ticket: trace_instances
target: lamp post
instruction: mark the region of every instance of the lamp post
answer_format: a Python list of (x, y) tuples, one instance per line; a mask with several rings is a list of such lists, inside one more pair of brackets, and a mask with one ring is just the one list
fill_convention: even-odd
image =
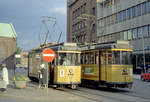
[(144, 35), (142, 33), (142, 42), (143, 46), (142, 44), (143, 48), (142, 46), (143, 50), (143, 59), (144, 69), (144, 73), (146, 73), (146, 69), (145, 56), (145, 52), (144, 45), (145, 47), (144, 40)]

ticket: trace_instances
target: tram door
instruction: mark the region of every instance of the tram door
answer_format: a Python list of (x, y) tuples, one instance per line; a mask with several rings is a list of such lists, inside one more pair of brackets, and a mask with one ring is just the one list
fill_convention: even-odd
[(50, 71), (49, 69), (50, 76), (49, 74), (50, 80), (50, 84), (53, 84), (54, 80), (54, 64), (53, 63), (49, 63), (49, 67)]
[(101, 72), (100, 70), (101, 73), (100, 74), (102, 82), (103, 81), (107, 81), (107, 64), (106, 66), (107, 62), (107, 55), (105, 51), (100, 51), (100, 62), (101, 60), (100, 65), (101, 63), (100, 68)]

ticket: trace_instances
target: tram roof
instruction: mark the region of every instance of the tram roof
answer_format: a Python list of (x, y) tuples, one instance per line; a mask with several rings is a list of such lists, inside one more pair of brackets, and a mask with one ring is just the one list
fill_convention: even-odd
[(125, 41), (117, 40), (118, 41), (113, 41), (105, 43), (96, 43), (84, 45), (80, 45), (82, 51), (83, 50), (92, 50), (95, 49), (93, 50), (104, 49), (111, 49), (115, 48), (122, 49), (132, 49), (131, 44), (130, 46), (129, 41)]
[(76, 43), (72, 43), (65, 42), (61, 43), (49, 43), (44, 45), (44, 44), (38, 47), (32, 49), (32, 52), (36, 51), (40, 51), (46, 48), (50, 48), (55, 51), (60, 50), (65, 50), (69, 51), (67, 50), (72, 51), (79, 51), (80, 49), (77, 45)]

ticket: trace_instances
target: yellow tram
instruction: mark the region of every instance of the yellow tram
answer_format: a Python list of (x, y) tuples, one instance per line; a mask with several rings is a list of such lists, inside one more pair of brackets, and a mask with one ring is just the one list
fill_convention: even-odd
[(87, 85), (88, 84), (95, 84), (99, 86), (103, 85), (104, 86), (111, 87), (130, 88), (132, 87), (133, 79), (133, 67), (131, 63), (131, 56), (132, 50), (130, 45), (128, 41), (117, 41), (113, 42), (100, 44), (86, 45), (82, 45), (81, 47), (82, 51), (81, 58), (81, 65), (82, 73), (81, 80), (82, 78), (82, 83)]
[[(68, 86), (72, 88), (73, 89), (75, 89), (77, 85), (81, 83), (81, 73), (80, 58), (81, 50), (80, 52), (79, 48), (76, 43), (61, 43), (59, 44), (48, 44), (45, 46), (41, 48), (41, 47), (34, 49), (29, 53), (29, 61), (28, 68), (29, 68), (28, 72), (28, 76), (32, 79), (34, 78), (38, 78), (38, 72), (40, 68), (40, 64), (43, 63), (45, 64), (47, 68), (46, 67), (48, 74), (48, 83), (51, 85), (59, 87), (60, 86)], [(42, 58), (42, 50), (46, 48), (51, 48), (55, 53), (55, 58), (53, 62), (51, 63), (44, 62)]]

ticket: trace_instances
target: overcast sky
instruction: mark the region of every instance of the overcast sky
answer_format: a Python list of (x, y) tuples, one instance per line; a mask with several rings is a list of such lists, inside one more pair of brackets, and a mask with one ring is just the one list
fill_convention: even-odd
[(42, 41), (44, 41), (44, 37), (47, 30), (46, 29), (43, 25), (43, 27), (40, 33), (41, 19), (42, 16), (49, 16), (56, 17), (57, 19), (57, 23), (55, 27), (56, 28), (52, 30), (52, 25), (55, 23), (52, 21), (48, 21), (46, 22), (48, 26), (51, 30), (50, 31), (51, 36), (48, 37), (48, 40), (53, 42), (58, 40), (58, 36), (62, 30), (62, 34), (61, 41), (62, 42), (66, 41), (66, 0), (0, 0), (0, 22), (7, 23), (12, 23), (18, 36), (18, 46), (27, 50), (32, 49), (30, 48), (38, 46), (40, 45), (39, 38), (39, 32), (41, 36)]

